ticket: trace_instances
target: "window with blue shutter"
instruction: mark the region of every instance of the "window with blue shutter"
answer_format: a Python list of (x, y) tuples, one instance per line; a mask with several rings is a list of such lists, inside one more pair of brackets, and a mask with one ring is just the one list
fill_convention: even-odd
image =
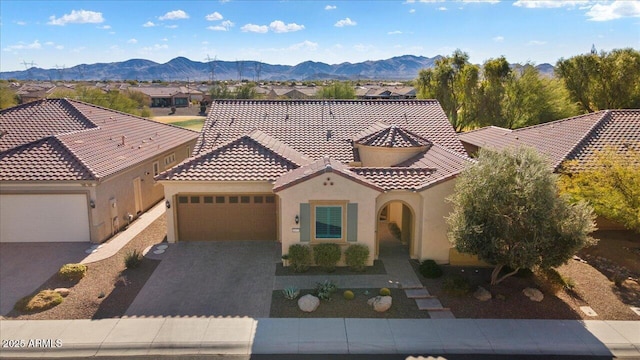
[(315, 238), (320, 239), (338, 239), (342, 238), (342, 206), (315, 206), (315, 219), (316, 223), (315, 230)]

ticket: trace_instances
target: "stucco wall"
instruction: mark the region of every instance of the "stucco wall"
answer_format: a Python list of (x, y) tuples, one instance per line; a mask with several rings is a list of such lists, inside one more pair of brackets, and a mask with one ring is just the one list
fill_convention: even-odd
[(363, 167), (384, 167), (393, 166), (402, 162), (424, 151), (426, 147), (396, 148), (382, 147), (368, 146), (356, 144), (355, 146), (358, 150), (361, 162)]
[[(321, 200), (327, 200), (346, 201), (358, 204), (358, 214), (357, 243), (367, 245), (370, 251), (370, 258), (367, 265), (372, 265), (375, 256), (376, 234), (376, 198), (379, 192), (373, 189), (336, 174), (329, 172), (282, 190), (277, 193), (280, 199), (280, 236), (282, 244), (282, 253), (286, 254), (290, 245), (300, 243), (300, 232), (295, 231), (301, 226), (295, 223), (295, 217), (300, 215), (300, 204)], [(345, 247), (352, 243), (343, 242)], [(314, 244), (313, 239), (310, 244)]]
[(449, 251), (451, 245), (447, 238), (448, 227), (445, 218), (452, 212), (452, 205), (444, 200), (453, 193), (455, 182), (455, 178), (425, 189), (421, 193), (423, 198), (422, 229), (423, 233), (422, 238), (422, 245), (417, 255), (420, 260), (431, 259), (442, 264), (449, 262)]
[(272, 193), (273, 184), (269, 182), (222, 182), (168, 181), (159, 181), (163, 186), (165, 199), (170, 200), (171, 208), (167, 213), (167, 242), (172, 243), (177, 242), (177, 225), (176, 221), (177, 217), (176, 195), (181, 194), (209, 194), (213, 193), (224, 194), (259, 193)]

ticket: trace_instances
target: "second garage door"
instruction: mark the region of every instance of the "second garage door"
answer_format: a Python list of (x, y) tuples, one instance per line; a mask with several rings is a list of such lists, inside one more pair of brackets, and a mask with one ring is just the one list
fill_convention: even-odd
[(211, 241), (234, 240), (258, 240), (275, 241), (277, 237), (277, 225), (275, 196), (271, 194), (239, 194), (235, 195), (193, 194), (179, 194), (177, 198), (178, 241)]

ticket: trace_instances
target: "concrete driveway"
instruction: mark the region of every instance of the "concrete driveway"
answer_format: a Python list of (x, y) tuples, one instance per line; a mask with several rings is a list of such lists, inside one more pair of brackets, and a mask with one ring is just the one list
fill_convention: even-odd
[(29, 294), (35, 290), (57, 272), (62, 265), (69, 263), (79, 263), (86, 255), (85, 251), (92, 244), (86, 243), (0, 243), (0, 314), (5, 315), (12, 310), (17, 300)]
[(126, 312), (126, 316), (246, 316), (256, 318), (269, 316), (275, 273), (276, 262), (280, 261), (280, 244), (276, 242), (252, 241), (228, 241), (226, 242), (189, 242), (170, 244), (161, 262)]

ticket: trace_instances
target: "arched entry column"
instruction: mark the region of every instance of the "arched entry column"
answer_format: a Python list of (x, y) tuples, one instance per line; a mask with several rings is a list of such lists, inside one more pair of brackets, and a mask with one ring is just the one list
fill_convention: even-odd
[(387, 228), (389, 223), (394, 222), (399, 228), (401, 233), (400, 238), (391, 241), (401, 242), (406, 245), (406, 250), (411, 258), (416, 258), (419, 253), (421, 246), (419, 239), (421, 239), (421, 233), (419, 217), (421, 208), (421, 198), (419, 194), (406, 191), (399, 191), (385, 193), (380, 195), (376, 202), (376, 228), (375, 257), (378, 258), (380, 251), (380, 247), (381, 241), (389, 241), (388, 237), (392, 235)]

